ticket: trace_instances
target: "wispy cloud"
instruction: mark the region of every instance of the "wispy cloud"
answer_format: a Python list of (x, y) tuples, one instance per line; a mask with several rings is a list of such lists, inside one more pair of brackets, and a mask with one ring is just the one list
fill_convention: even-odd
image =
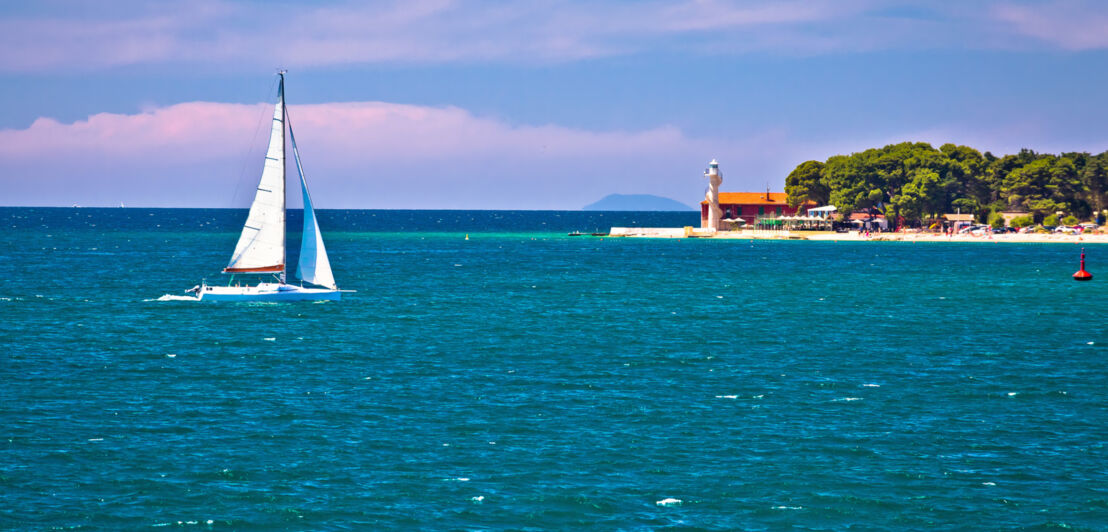
[(1015, 32), (1046, 42), (1066, 50), (1084, 50), (1108, 48), (1108, 6), (1103, 2), (1093, 2), (1077, 0), (1069, 1), (1052, 1), (1035, 4), (1015, 4), (1007, 3), (994, 6), (992, 12), (996, 19), (1011, 26)]
[(65, 9), (48, 10), (43, 16), (12, 18), (0, 21), (0, 44), (14, 53), (0, 55), (0, 68), (13, 71), (108, 67), (165, 62), (221, 63), (241, 61), (306, 66), (397, 61), (436, 62), (465, 61), (560, 61), (629, 53), (649, 47), (648, 42), (661, 36), (797, 23), (836, 16), (843, 8), (830, 9), (828, 1), (762, 3), (740, 6), (716, 0), (631, 3), (609, 2), (582, 3), (559, 0), (519, 3), (490, 3), (443, 0), (408, 0), (383, 3), (347, 3), (316, 5), (265, 3), (253, 6), (212, 0), (137, 5), (125, 1), (109, 7), (108, 18), (87, 14), (59, 16)]
[(552, 0), (508, 3), (453, 0), (420, 0), (310, 4), (277, 2), (251, 3), (203, 0), (149, 3), (133, 1), (87, 4), (46, 0), (26, 14), (0, 18), (0, 71), (19, 72), (91, 69), (150, 64), (327, 66), (389, 62), (555, 62), (649, 52), (816, 54), (900, 48), (1024, 47), (1030, 37), (1072, 50), (1108, 45), (1104, 7), (1089, 2), (1052, 2), (1044, 5), (963, 3), (935, 5), (905, 0), (701, 0), (630, 2)]

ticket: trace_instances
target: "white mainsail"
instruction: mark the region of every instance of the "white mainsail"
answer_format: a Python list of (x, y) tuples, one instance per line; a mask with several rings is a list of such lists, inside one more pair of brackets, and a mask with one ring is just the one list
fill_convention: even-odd
[(303, 281), (328, 288), (337, 289), (320, 230), (317, 222), (309, 192), (290, 121), (289, 126), (289, 132), (302, 190), (304, 209), (304, 221), (301, 247), (296, 276)]
[(284, 121), (285, 115), (284, 80), (282, 75), (273, 117), (271, 135), (260, 182), (241, 235), (230, 262), (224, 271), (230, 273), (250, 273), (271, 272), (283, 274), (285, 269), (285, 157)]

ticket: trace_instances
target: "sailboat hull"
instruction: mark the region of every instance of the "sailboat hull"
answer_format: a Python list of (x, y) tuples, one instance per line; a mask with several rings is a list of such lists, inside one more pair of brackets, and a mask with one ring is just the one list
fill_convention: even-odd
[(263, 283), (253, 286), (201, 286), (197, 292), (197, 298), (203, 301), (260, 302), (322, 301), (326, 300), (337, 301), (341, 299), (342, 291), (322, 288), (313, 288), (277, 283)]

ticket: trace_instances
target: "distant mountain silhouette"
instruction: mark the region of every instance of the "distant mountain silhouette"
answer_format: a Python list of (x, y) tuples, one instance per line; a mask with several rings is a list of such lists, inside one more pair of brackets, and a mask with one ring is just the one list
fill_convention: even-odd
[(686, 211), (697, 210), (689, 206), (669, 198), (645, 194), (611, 194), (596, 202), (585, 206), (581, 210), (590, 211)]

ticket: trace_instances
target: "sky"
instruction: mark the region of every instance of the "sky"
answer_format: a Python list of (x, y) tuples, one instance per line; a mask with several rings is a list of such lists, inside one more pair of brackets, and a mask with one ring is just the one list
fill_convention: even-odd
[(609, 194), (655, 194), (693, 205), (703, 199), (707, 161), (720, 160), (724, 191), (783, 190), (786, 175), (798, 164), (903, 141), (964, 144), (999, 155), (1027, 148), (1042, 152), (1108, 151), (1108, 3), (1089, 0), (965, 0), (960, 2), (871, 0), (727, 0), (474, 2), (457, 0), (346, 1), (118, 1), (44, 0), (0, 4), (0, 205), (68, 206), (247, 207), (260, 174), (279, 68), (287, 69), (287, 106), (317, 208), (409, 209), (578, 209)]

